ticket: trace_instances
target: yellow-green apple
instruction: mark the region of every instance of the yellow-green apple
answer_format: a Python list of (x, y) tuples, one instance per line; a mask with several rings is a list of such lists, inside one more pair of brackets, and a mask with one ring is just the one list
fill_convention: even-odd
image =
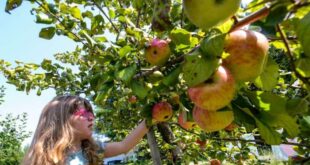
[(226, 36), (224, 47), (226, 52), (229, 53), (227, 57), (223, 59), (223, 65), (229, 69), (234, 78), (236, 82), (244, 82), (253, 80), (261, 74), (266, 64), (268, 58), (267, 57), (269, 45), (267, 38), (262, 34), (258, 32), (247, 30), (237, 30), (230, 33)]
[(217, 159), (214, 159), (210, 160), (210, 165), (221, 165), (221, 161)]
[(169, 58), (171, 51), (170, 53), (170, 49), (168, 41), (159, 39), (152, 39), (146, 49), (145, 53), (146, 61), (150, 63), (151, 65), (155, 65), (160, 66), (166, 63), (166, 62)]
[(183, 0), (183, 4), (185, 13), (190, 21), (197, 26), (201, 28), (206, 29), (220, 24), (223, 23), (233, 16), (238, 9), (240, 5), (241, 0)]
[(229, 124), (233, 122), (234, 118), (234, 116), (233, 111), (229, 110), (221, 111), (209, 111), (201, 108), (197, 106), (195, 106), (193, 110), (193, 118), (194, 120), (200, 128), (206, 132), (212, 132), (221, 130), (228, 126)]
[(160, 102), (158, 103), (157, 103), (153, 106), (152, 111), (152, 117), (155, 121), (159, 122), (163, 122), (169, 120), (172, 116), (173, 112), (172, 107), (168, 102)]
[(206, 109), (210, 111), (215, 111), (219, 109), (224, 107), (230, 103), (234, 96), (235, 92), (235, 82), (233, 77), (229, 72), (228, 70), (221, 66), (215, 71), (215, 72), (213, 76), (211, 78), (204, 82), (195, 86), (191, 87), (188, 89), (188, 93), (190, 98), (193, 102), (196, 105), (204, 109)]
[(185, 113), (184, 111), (180, 113), (178, 117), (178, 124), (183, 128), (186, 130), (191, 130), (194, 126), (195, 128), (196, 123), (193, 121), (189, 121), (185, 119), (186, 115), (186, 111)]

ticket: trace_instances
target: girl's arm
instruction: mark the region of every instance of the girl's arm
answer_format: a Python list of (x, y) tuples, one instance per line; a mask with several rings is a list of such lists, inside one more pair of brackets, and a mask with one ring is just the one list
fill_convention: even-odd
[(115, 142), (107, 143), (105, 148), (104, 151), (104, 156), (105, 158), (115, 156), (121, 154), (126, 153), (131, 150), (134, 146), (136, 146), (147, 132), (148, 132), (148, 128), (146, 127), (146, 123), (144, 119), (123, 141), (119, 142)]

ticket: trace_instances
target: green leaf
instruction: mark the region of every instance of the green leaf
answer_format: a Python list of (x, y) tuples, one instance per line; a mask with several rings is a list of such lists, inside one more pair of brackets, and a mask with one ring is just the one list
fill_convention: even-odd
[(310, 56), (308, 57), (307, 55), (306, 57), (302, 57), (297, 60), (296, 63), (296, 69), (302, 76), (306, 77), (310, 77)]
[(79, 20), (82, 20), (83, 19), (82, 16), (81, 12), (79, 8), (75, 6), (76, 7), (71, 7), (70, 10), (70, 14), (75, 18)]
[(54, 27), (49, 27), (45, 28), (42, 28), (39, 34), (40, 39), (41, 38), (48, 39), (48, 40), (53, 38), (54, 34), (55, 36), (56, 28)]
[(219, 65), (219, 59), (217, 58), (208, 58), (204, 56), (202, 56), (200, 50), (196, 50), (189, 55), (185, 56), (185, 62), (182, 69), (184, 79), (189, 86), (192, 86), (197, 85), (203, 82), (209, 78), (212, 75)]
[(36, 23), (46, 24), (50, 24), (53, 23), (53, 18), (52, 18), (47, 15), (43, 13), (39, 13), (41, 14), (36, 15)]
[(133, 81), (131, 84), (131, 88), (134, 94), (136, 95), (141, 99), (145, 98), (147, 96), (148, 92), (148, 88), (143, 84), (141, 82)]
[(269, 127), (268, 125), (261, 121), (253, 115), (253, 113), (248, 109), (247, 108), (243, 108), (242, 110), (253, 118), (254, 118), (260, 134), (263, 139), (264, 139), (266, 143), (272, 145), (276, 145), (281, 143), (281, 137), (279, 133)]
[(269, 127), (258, 120), (256, 120), (256, 123), (258, 127), (259, 132), (261, 136), (265, 141), (268, 144), (273, 145), (277, 145), (281, 143), (281, 137), (279, 133)]
[(181, 73), (182, 69), (182, 67), (180, 66), (176, 68), (164, 78), (162, 82), (163, 82), (164, 85), (168, 86), (172, 85), (177, 84), (179, 75)]
[(279, 67), (275, 61), (270, 57), (269, 57), (268, 61), (261, 75), (257, 78), (256, 78), (255, 82), (254, 82), (256, 86), (266, 91), (270, 91), (276, 86), (278, 82), (279, 72), (278, 73)]
[(115, 17), (115, 11), (113, 9), (109, 9), (109, 17), (112, 19), (116, 18)]
[(129, 53), (131, 52), (132, 48), (129, 46), (126, 46), (122, 47), (119, 51), (119, 55), (121, 58), (125, 56)]
[(11, 11), (16, 8), (20, 6), (22, 4), (22, 0), (7, 0), (5, 10), (5, 12), (10, 13), (10, 11)]
[(189, 45), (190, 43), (191, 35), (189, 31), (188, 33), (188, 31), (184, 29), (179, 28), (177, 29), (173, 29), (170, 33), (170, 37), (173, 42), (177, 45), (183, 44), (185, 45)]
[(91, 47), (96, 44), (96, 41), (84, 30), (82, 30), (78, 33), (84, 38), (85, 38), (88, 43)]
[(100, 90), (97, 95), (94, 101), (95, 101), (96, 104), (101, 105), (105, 105), (106, 101), (109, 96), (111, 92), (113, 87), (113, 83), (105, 83), (107, 84), (103, 84), (100, 89)]
[(126, 82), (124, 83), (129, 83), (135, 74), (137, 69), (137, 67), (134, 63), (134, 65), (128, 67), (116, 73), (116, 77), (120, 80)]
[(266, 25), (271, 26), (275, 25), (283, 21), (288, 12), (287, 8), (287, 4), (285, 3), (281, 3), (283, 4), (279, 5), (271, 10), (270, 14), (267, 16), (266, 21)]
[(286, 111), (292, 116), (299, 115), (297, 114), (301, 115), (307, 113), (309, 108), (309, 102), (304, 98), (295, 98), (288, 100), (286, 104)]
[(225, 38), (226, 34), (219, 34), (221, 35), (217, 35), (206, 38), (203, 40), (200, 46), (201, 51), (204, 56), (211, 57), (221, 57), (222, 53), (223, 53)]
[(290, 137), (296, 137), (299, 133), (299, 127), (295, 119), (288, 114), (286, 110), (286, 99), (270, 92), (256, 92), (258, 93), (257, 98), (259, 101), (259, 108), (264, 111), (260, 111), (259, 119), (270, 126), (277, 128), (284, 128), (287, 132)]
[(300, 42), (307, 57), (310, 57), (310, 46), (309, 48), (310, 42), (310, 37), (309, 39), (310, 33), (310, 27), (309, 29), (310, 23), (310, 11), (308, 14), (301, 19), (298, 25), (297, 30), (297, 35), (298, 39)]

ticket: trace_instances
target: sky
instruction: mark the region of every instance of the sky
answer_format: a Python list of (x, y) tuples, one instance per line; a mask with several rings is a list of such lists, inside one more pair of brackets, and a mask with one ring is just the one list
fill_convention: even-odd
[[(44, 58), (50, 59), (54, 59), (53, 55), (57, 53), (69, 51), (73, 51), (76, 47), (76, 43), (68, 38), (55, 35), (53, 39), (49, 40), (42, 39), (38, 37), (41, 28), (48, 26), (46, 25), (35, 24), (35, 16), (30, 13), (32, 7), (30, 3), (26, 1), (18, 8), (14, 10), (9, 14), (4, 11), (6, 0), (0, 0), (0, 58), (13, 64), (15, 60), (23, 61), (24, 62), (41, 63)], [(15, 116), (24, 112), (28, 113), (28, 117), (26, 131), (30, 131), (34, 133), (41, 111), (45, 105), (55, 96), (55, 92), (52, 90), (43, 91), (41, 96), (37, 96), (35, 91), (30, 92), (28, 95), (24, 92), (16, 91), (15, 86), (7, 84), (6, 80), (2, 74), (0, 74), (0, 86), (5, 86), (5, 91), (4, 102), (0, 106), (0, 115), (4, 116), (9, 113), (11, 113)], [(30, 143), (32, 137), (26, 139), (23, 145)]]

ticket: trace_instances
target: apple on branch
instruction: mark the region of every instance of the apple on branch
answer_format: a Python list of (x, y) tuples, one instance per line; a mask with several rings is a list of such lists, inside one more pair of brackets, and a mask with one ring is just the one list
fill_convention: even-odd
[(225, 41), (224, 48), (228, 55), (227, 57), (223, 59), (223, 65), (228, 69), (229, 69), (234, 78), (236, 82), (244, 82), (253, 80), (259, 76), (262, 72), (267, 62), (267, 57), (269, 45), (267, 38), (262, 34), (254, 31), (246, 30), (237, 30), (232, 32), (227, 35)]
[(221, 130), (228, 126), (229, 124), (233, 122), (234, 118), (234, 116), (233, 111), (229, 110), (213, 111), (209, 111), (201, 108), (197, 106), (195, 106), (193, 110), (193, 116), (194, 120), (200, 128), (206, 132), (212, 132)]
[(155, 120), (157, 122), (163, 122), (168, 120), (172, 117), (173, 113), (172, 106), (171, 107), (170, 103), (166, 102), (161, 102), (157, 103), (153, 106), (152, 111), (152, 116), (153, 120)]
[(241, 0), (183, 0), (183, 4), (185, 13), (190, 21), (195, 25), (201, 28), (206, 29), (207, 29), (225, 22), (226, 21), (233, 16), (240, 6)]
[(169, 42), (165, 40), (158, 39), (155, 39), (151, 40), (147, 48), (146, 49), (145, 53), (146, 61), (150, 63), (153, 67), (155, 65), (157, 66), (161, 66), (165, 64), (169, 58), (171, 53), (170, 51)]
[(220, 66), (211, 78), (202, 83), (195, 86), (191, 87), (188, 89), (188, 93), (190, 98), (194, 103), (196, 105), (204, 109), (206, 109), (210, 111), (215, 111), (224, 107), (230, 103), (234, 96), (235, 92), (235, 82), (233, 77), (229, 72), (228, 70), (221, 66)]

